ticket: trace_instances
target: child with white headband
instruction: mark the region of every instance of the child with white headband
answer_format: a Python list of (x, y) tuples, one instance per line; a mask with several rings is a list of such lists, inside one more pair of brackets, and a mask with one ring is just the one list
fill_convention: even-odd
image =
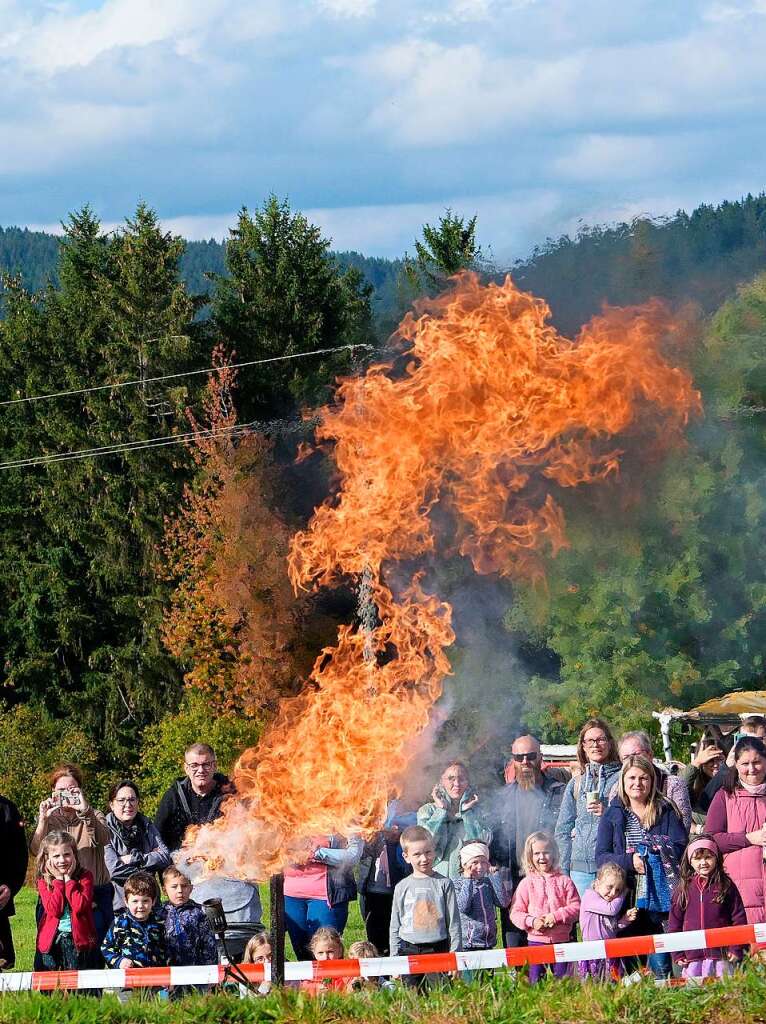
[[(668, 932), (688, 931), (726, 927), (747, 924), (747, 917), (741, 896), (735, 884), (725, 873), (721, 851), (711, 836), (703, 834), (690, 842), (684, 853), (680, 867), (680, 881), (674, 892), (667, 927)], [(731, 972), (733, 964), (742, 958), (742, 948), (738, 946), (694, 949), (673, 954), (676, 963), (683, 967), (682, 977), (720, 977)]]
[(497, 909), (506, 909), (510, 902), (512, 893), (510, 879), (506, 884), (498, 872), (490, 873), (489, 852), (487, 844), (477, 841), (468, 841), (460, 850), (461, 876), (453, 880), (460, 916), (464, 950), (481, 950), (494, 948), (497, 938)]

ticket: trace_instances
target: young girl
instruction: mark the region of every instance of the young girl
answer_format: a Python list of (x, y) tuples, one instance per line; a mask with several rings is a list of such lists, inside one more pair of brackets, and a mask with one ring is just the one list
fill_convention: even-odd
[(42, 905), (42, 913), (38, 925), (37, 948), (46, 970), (75, 970), (99, 966), (98, 943), (93, 911), (93, 874), (80, 866), (76, 842), (69, 833), (62, 831), (50, 832), (41, 840), (37, 859), (38, 869), (37, 889)]
[[(553, 836), (546, 832), (534, 832), (526, 840), (522, 861), (525, 876), (519, 884), (512, 903), (510, 917), (515, 926), (527, 933), (529, 947), (565, 942), (569, 939), (572, 925), (579, 919), (580, 901), (574, 882), (559, 870), (559, 850)], [(565, 962), (551, 965), (529, 964), (529, 981), (535, 984), (551, 967), (555, 977), (562, 978), (570, 974), (570, 965)]]
[[(583, 941), (614, 938), (619, 929), (625, 928), (636, 919), (638, 911), (635, 907), (622, 914), (626, 896), (626, 875), (623, 869), (616, 864), (609, 862), (601, 866), (592, 885), (584, 893), (581, 904), (580, 921)], [(603, 960), (585, 960), (579, 962), (579, 973), (582, 979), (590, 977), (601, 981), (618, 978), (623, 974), (622, 964), (619, 959)]]
[[(315, 961), (339, 960), (346, 958), (342, 939), (338, 931), (331, 927), (320, 927), (314, 934), (309, 943), (309, 949)], [(326, 978), (314, 980), (306, 980), (300, 983), (301, 990), (315, 995), (328, 990), (335, 990), (346, 991), (346, 978)]]
[[(242, 962), (246, 964), (270, 964), (272, 956), (272, 942), (270, 934), (265, 931), (260, 931), (250, 938), (245, 948)], [(258, 986), (255, 994), (263, 996), (268, 995), (273, 987), (271, 981), (264, 980)], [(240, 985), (240, 997), (243, 998), (252, 994), (244, 985)]]
[[(747, 924), (745, 908), (740, 894), (735, 884), (724, 872), (722, 855), (715, 841), (710, 835), (703, 834), (689, 843), (682, 858), (680, 870), (680, 881), (674, 892), (667, 927), (668, 932), (685, 931)], [(673, 954), (675, 960), (683, 968), (682, 977), (720, 977), (731, 972), (733, 964), (742, 957), (742, 947), (720, 947), (685, 951)]]

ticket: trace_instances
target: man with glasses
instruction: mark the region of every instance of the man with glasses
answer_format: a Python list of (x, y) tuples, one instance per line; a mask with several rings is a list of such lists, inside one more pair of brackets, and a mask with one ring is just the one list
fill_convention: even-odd
[(171, 853), (180, 848), (187, 827), (192, 824), (198, 825), (212, 821), (219, 816), (221, 803), (233, 790), (228, 778), (217, 771), (216, 757), (212, 747), (203, 743), (195, 743), (188, 747), (184, 754), (184, 768), (185, 778), (177, 780), (165, 793), (155, 816), (155, 823), (164, 841)]
[[(522, 735), (514, 741), (511, 752), (513, 778), (499, 793), (493, 803), (492, 825), (493, 835), (490, 850), (491, 863), (509, 871), (515, 889), (522, 875), (522, 858), (525, 842), (529, 835), (537, 831), (553, 832), (566, 785), (559, 776), (542, 771), (540, 742), (532, 735)], [(526, 934), (515, 927), (511, 921), (507, 910), (501, 910), (501, 920), (506, 948), (526, 945)]]
[[(208, 823), (220, 817), (222, 802), (236, 791), (226, 775), (218, 772), (215, 753), (208, 744), (196, 743), (188, 747), (184, 754), (184, 778), (180, 778), (165, 792), (155, 818), (155, 823), (170, 852), (180, 849), (187, 826)], [(262, 909), (257, 885), (244, 881), (218, 876), (210, 876), (195, 885), (191, 896), (198, 904), (212, 898), (221, 899), (227, 920), (226, 941), (229, 954), (237, 962), (241, 962), (247, 942), (252, 935), (264, 928), (261, 922)]]

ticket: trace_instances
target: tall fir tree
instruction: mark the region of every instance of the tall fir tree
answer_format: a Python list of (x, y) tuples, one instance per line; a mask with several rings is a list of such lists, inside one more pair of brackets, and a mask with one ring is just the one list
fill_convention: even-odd
[[(167, 691), (180, 688), (179, 673), (159, 642), (165, 592), (154, 571), (165, 515), (177, 505), (190, 469), (188, 454), (180, 444), (53, 463), (0, 473), (1, 504), (13, 513), (4, 531), (2, 587), (5, 608), (3, 683), (19, 698), (40, 697), (53, 711), (79, 715), (118, 757), (126, 738), (165, 707)], [(87, 207), (66, 223), (59, 270), (61, 286), (36, 296), (26, 293), (17, 281), (7, 282), (6, 317), (0, 328), (0, 393), (30, 395), (153, 377), (200, 367), (206, 359), (194, 322), (195, 306), (179, 280), (178, 265), (184, 242), (162, 231), (154, 213), (142, 204), (123, 229), (109, 237)], [(182, 381), (105, 389), (87, 394), (0, 408), (0, 441), (5, 458), (69, 452), (171, 434), (187, 428), (183, 414), (197, 384)]]
[[(292, 355), (353, 344), (370, 344), (373, 339), (370, 299), (371, 289), (357, 268), (342, 270), (329, 253), (330, 241), (301, 214), (292, 212), (287, 201), (272, 196), (253, 215), (243, 208), (227, 243), (226, 260), (228, 276), (216, 276), (213, 303), (213, 325), (217, 338), (236, 354), (236, 362)], [(240, 416), (243, 421), (290, 415), (299, 404), (316, 404), (327, 399), (335, 377), (348, 371), (353, 362), (347, 348), (338, 353), (250, 368), (242, 372), (240, 384)]]

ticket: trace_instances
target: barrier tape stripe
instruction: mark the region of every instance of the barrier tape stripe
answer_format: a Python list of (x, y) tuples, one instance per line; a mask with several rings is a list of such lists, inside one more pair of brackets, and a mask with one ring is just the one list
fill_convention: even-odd
[[(285, 981), (318, 980), (447, 972), (593, 960), (728, 946), (766, 943), (766, 922), (757, 924), (684, 932), (518, 948), (330, 961), (286, 962)], [(24, 972), (0, 974), (0, 991), (148, 988), (166, 988), (171, 986), (220, 984), (224, 979), (225, 967), (221, 965), (90, 970), (51, 972)], [(238, 967), (250, 981), (257, 983), (271, 978), (271, 965), (243, 964)]]

